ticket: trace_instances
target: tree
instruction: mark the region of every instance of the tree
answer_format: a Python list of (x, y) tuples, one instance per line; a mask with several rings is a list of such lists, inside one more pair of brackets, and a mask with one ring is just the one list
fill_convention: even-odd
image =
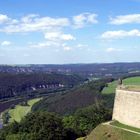
[(87, 134), (99, 124), (103, 122), (107, 121), (111, 119), (111, 111), (106, 108), (105, 108), (103, 104), (97, 104), (90, 106), (76, 111), (76, 113), (72, 116), (64, 117), (63, 122), (65, 127), (67, 128), (71, 128), (77, 132), (77, 133), (81, 135), (85, 135)]

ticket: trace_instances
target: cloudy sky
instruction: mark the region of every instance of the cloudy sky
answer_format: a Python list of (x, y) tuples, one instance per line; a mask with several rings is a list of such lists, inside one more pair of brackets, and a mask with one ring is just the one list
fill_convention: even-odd
[(19, 0), (5, 0), (0, 2), (0, 64), (54, 64), (77, 63), (96, 63), (119, 62), (140, 62), (140, 0)]

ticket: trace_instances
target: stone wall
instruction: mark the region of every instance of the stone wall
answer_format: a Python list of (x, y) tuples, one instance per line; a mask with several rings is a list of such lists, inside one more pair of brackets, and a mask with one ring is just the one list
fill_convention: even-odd
[(121, 89), (116, 89), (116, 93), (113, 112), (113, 118), (111, 119), (116, 120), (124, 124), (140, 128), (140, 92), (130, 91), (125, 90)]

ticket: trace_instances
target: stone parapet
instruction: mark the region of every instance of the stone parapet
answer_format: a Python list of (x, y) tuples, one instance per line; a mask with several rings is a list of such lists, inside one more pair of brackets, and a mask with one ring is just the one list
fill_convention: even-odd
[(116, 120), (124, 124), (140, 128), (140, 92), (136, 91), (125, 90), (125, 89), (117, 87), (116, 91), (115, 100), (114, 104), (113, 115), (112, 119), (115, 120)]

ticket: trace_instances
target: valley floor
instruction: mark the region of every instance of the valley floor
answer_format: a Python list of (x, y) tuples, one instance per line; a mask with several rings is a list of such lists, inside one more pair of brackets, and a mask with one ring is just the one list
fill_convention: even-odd
[(11, 122), (15, 121), (20, 122), (20, 120), (30, 112), (33, 105), (41, 99), (42, 98), (37, 98), (29, 100), (27, 104), (29, 105), (24, 106), (20, 105), (16, 105), (14, 109), (11, 109), (8, 111), (10, 116), (10, 122)]

